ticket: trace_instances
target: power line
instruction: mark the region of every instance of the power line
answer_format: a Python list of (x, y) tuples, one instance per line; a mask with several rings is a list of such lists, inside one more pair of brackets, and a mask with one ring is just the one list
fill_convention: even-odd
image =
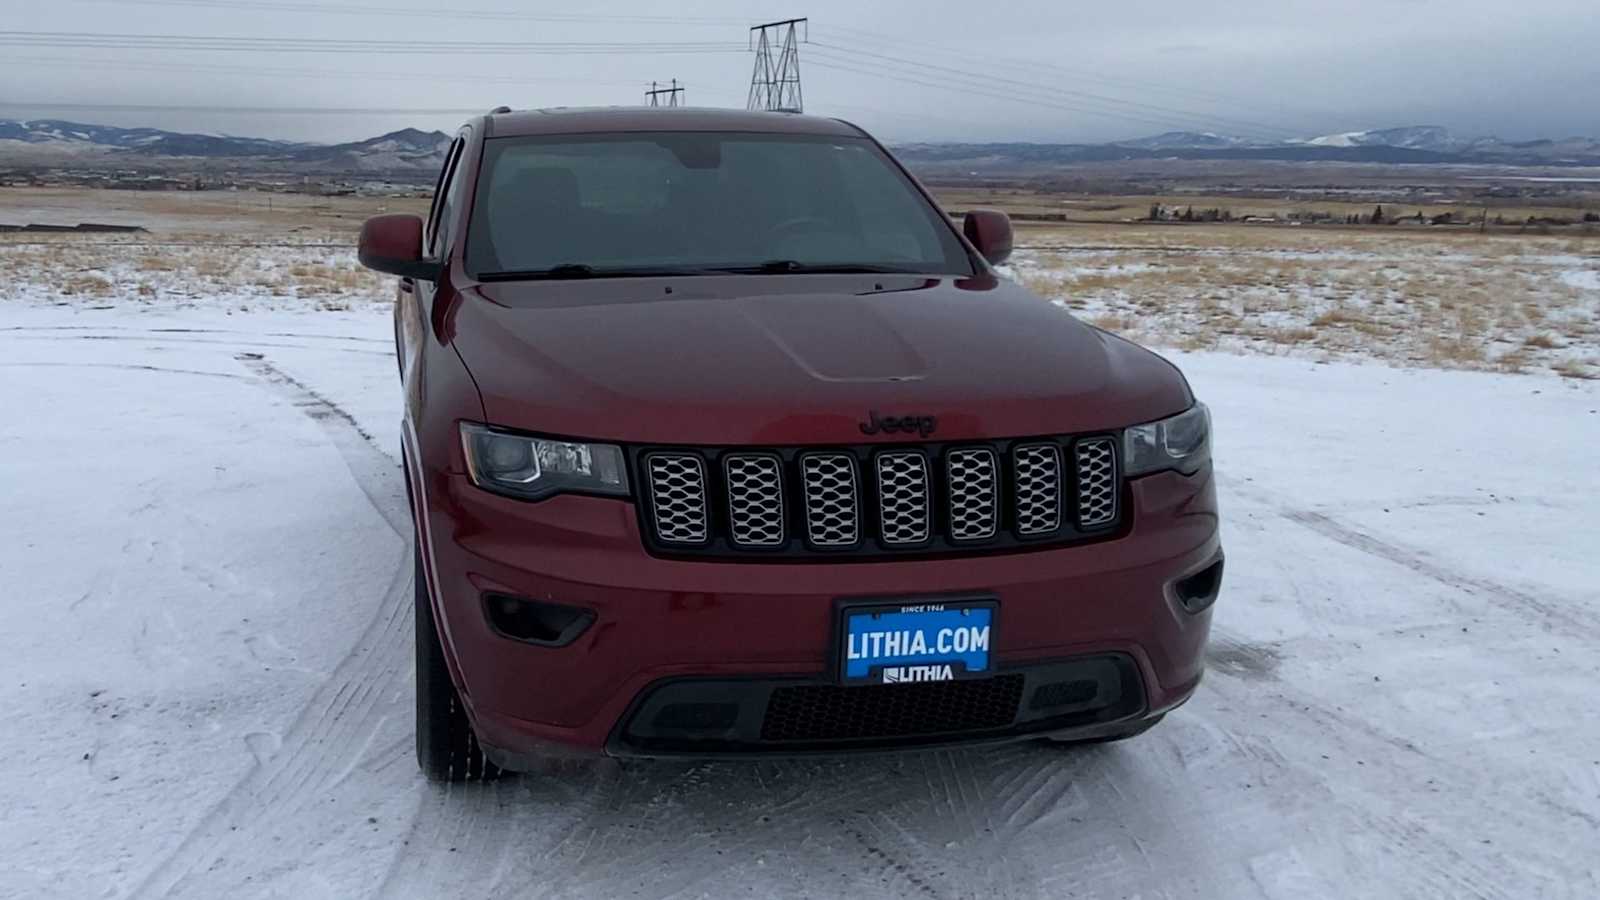
[[(1235, 108), (1281, 116), (1286, 112), (1280, 107), (1267, 109), (1233, 95), (1187, 86), (1181, 86), (1108, 74), (1104, 71), (1077, 68), (1027, 57), (1008, 58), (990, 53), (984, 56), (984, 64), (1037, 74), (1042, 70), (1068, 75), (1076, 79), (1115, 88), (1130, 88), (1144, 92), (1155, 92), (1177, 98), (1229, 104)], [(969, 53), (970, 48), (955, 47), (917, 39), (894, 37), (874, 31), (837, 25), (818, 25), (829, 39), (848, 44), (878, 46), (886, 40), (950, 54)], [(1312, 122), (1303, 115), (1308, 109), (1298, 103), (1295, 112), (1303, 122)], [(856, 36), (840, 35), (833, 32), (845, 32)]]
[[(1018, 87), (965, 75), (960, 77), (915, 71), (836, 55), (824, 50), (814, 50), (811, 56), (814, 65), (938, 89), (989, 97), (1015, 103), (1051, 108), (1086, 115), (1130, 121), (1165, 129), (1220, 128), (1216, 119), (1175, 110), (1169, 113), (1143, 111), (1138, 104), (1126, 109), (1117, 106), (1114, 100), (1098, 100), (1094, 98), (1063, 98), (1044, 85)], [(1084, 102), (1111, 105), (1110, 109), (1094, 106), (1084, 106)]]
[(162, 112), (174, 111), (216, 113), (315, 115), (467, 115), (484, 112), (482, 106), (464, 107), (410, 108), (356, 107), (280, 107), (185, 104), (75, 103), (0, 100), (0, 109)]
[(241, 52), (461, 54), (551, 54), (558, 55), (746, 52), (744, 48), (725, 42), (578, 42), (397, 40), (149, 34), (108, 34), (104, 33), (0, 31), (0, 46), (55, 47), (82, 49), (152, 49), (165, 51), (186, 50)]
[(374, 15), (427, 18), (471, 19), (568, 23), (644, 24), (655, 26), (720, 26), (742, 23), (741, 19), (725, 17), (649, 15), (615, 15), (564, 13), (532, 13), (502, 10), (439, 8), (433, 9), (340, 3), (268, 2), (261, 0), (76, 0), (80, 2), (214, 9), (221, 8), (270, 12), (280, 14), (288, 12), (345, 15)]
[(292, 67), (265, 67), (199, 63), (164, 62), (148, 60), (112, 59), (86, 59), (78, 57), (19, 56), (7, 55), (0, 59), (0, 64), (21, 63), (79, 68), (112, 68), (120, 70), (172, 71), (310, 78), (355, 78), (371, 80), (417, 81), (515, 85), (534, 84), (547, 82), (631, 87), (638, 84), (638, 79), (594, 79), (559, 76), (508, 76), (453, 73), (449, 71), (361, 71)]
[[(1046, 69), (1063, 73), (1084, 80), (1115, 86), (1133, 87), (1141, 90), (1163, 92), (1190, 98), (1227, 102), (1234, 99), (1222, 94), (1191, 88), (1178, 87), (1158, 82), (1114, 76), (1099, 71), (1080, 69), (1026, 57), (1007, 58), (986, 52), (983, 59), (985, 65), (1032, 71)], [(863, 46), (881, 47), (886, 42), (923, 48), (946, 54), (958, 54), (970, 52), (971, 48), (956, 47), (920, 39), (889, 35), (864, 29), (831, 24), (818, 25), (828, 39)]]
[(811, 65), (823, 68), (887, 79), (900, 82), (1006, 101), (1036, 107), (1043, 107), (1086, 115), (1133, 121), (1165, 128), (1171, 128), (1170, 121), (1156, 119), (1135, 113), (1124, 113), (1071, 105), (1035, 98), (1022, 97), (1013, 92), (954, 82), (942, 82), (926, 80), (908, 75), (874, 70), (833, 61), (829, 59), (818, 60), (814, 53)]
[[(959, 77), (969, 84), (1007, 90), (1019, 88), (1054, 97), (1065, 97), (1077, 101), (1086, 102), (1206, 123), (1223, 125), (1232, 130), (1240, 130), (1278, 137), (1293, 133), (1271, 125), (1226, 117), (1193, 113), (1181, 109), (1129, 100), (1033, 82), (972, 72), (960, 69), (863, 50), (854, 50), (820, 42), (813, 42), (814, 46), (857, 56), (869, 57), (904, 66), (910, 66)], [(932, 79), (938, 75), (923, 75)]]

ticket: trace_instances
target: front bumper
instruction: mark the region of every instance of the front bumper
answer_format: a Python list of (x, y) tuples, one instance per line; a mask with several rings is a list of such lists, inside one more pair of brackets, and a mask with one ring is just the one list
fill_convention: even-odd
[[(1158, 715), (1186, 700), (1201, 679), (1210, 603), (1185, 603), (1174, 584), (1220, 561), (1214, 483), (1209, 466), (1193, 477), (1164, 472), (1129, 482), (1130, 528), (1116, 539), (1054, 549), (953, 558), (840, 563), (761, 563), (670, 560), (646, 554), (630, 503), (571, 495), (528, 504), (481, 492), (460, 476), (439, 471), (428, 478), (423, 499), (425, 557), (447, 656), (480, 740), (498, 761), (573, 754), (657, 755), (878, 750), (1060, 733), (1091, 737), (1115, 724)], [(925, 598), (956, 593), (997, 596), (1002, 613), (992, 652), (999, 670), (1026, 674), (1023, 706), (1049, 667), (1114, 658), (1127, 674), (1114, 698), (1087, 717), (1031, 716), (1024, 707), (1006, 724), (888, 739), (801, 742), (752, 740), (773, 689), (826, 683), (837, 599), (862, 597)], [(646, 735), (634, 723), (654, 699), (682, 684), (737, 685), (738, 728), (705, 744)], [(594, 625), (566, 647), (541, 647), (510, 640), (490, 628), (481, 599), (488, 592), (583, 607), (595, 613)]]

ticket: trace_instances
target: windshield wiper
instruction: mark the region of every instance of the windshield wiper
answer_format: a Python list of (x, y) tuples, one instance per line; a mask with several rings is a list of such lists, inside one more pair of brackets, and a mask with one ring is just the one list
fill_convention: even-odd
[(484, 281), (558, 279), (577, 279), (593, 277), (596, 273), (594, 268), (586, 264), (569, 263), (541, 269), (510, 270), (480, 274), (477, 279)]
[(655, 277), (745, 274), (914, 274), (916, 270), (896, 266), (846, 263), (814, 264), (788, 259), (776, 259), (753, 265), (702, 267), (677, 266), (635, 267), (598, 267), (581, 263), (566, 263), (542, 269), (527, 269), (482, 273), (476, 277), (483, 282), (508, 281), (567, 280), (619, 277)]
[(750, 266), (741, 266), (719, 267), (717, 271), (742, 274), (891, 274), (895, 273), (908, 274), (914, 270), (886, 265), (844, 263), (830, 264), (809, 264), (790, 259), (776, 259)]
[(483, 273), (477, 276), (478, 280), (486, 282), (528, 280), (571, 280), (616, 277), (656, 277), (711, 274), (722, 274), (721, 270), (710, 270), (686, 267), (597, 267), (580, 263), (566, 263), (543, 269), (512, 270)]

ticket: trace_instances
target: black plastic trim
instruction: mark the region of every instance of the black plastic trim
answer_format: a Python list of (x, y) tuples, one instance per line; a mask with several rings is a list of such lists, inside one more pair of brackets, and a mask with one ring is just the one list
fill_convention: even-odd
[[(499, 592), (486, 592), (481, 597), (481, 606), (487, 625), (494, 634), (505, 639), (535, 646), (551, 648), (566, 647), (573, 643), (597, 621), (597, 615), (593, 610), (572, 604), (538, 601)], [(579, 614), (555, 639), (546, 641), (509, 634), (498, 627), (489, 608), (490, 604), (500, 599), (508, 599), (516, 602), (547, 606), (559, 606), (575, 610)]]
[[(1171, 596), (1187, 612), (1193, 614), (1201, 612), (1213, 606), (1220, 595), (1225, 567), (1225, 555), (1219, 550), (1206, 563), (1170, 582), (1168, 588)], [(1198, 593), (1191, 589), (1190, 584), (1201, 589)]]
[[(759, 738), (768, 703), (775, 689), (792, 686), (823, 686), (845, 691), (917, 689), (917, 684), (838, 687), (826, 676), (673, 677), (653, 682), (635, 697), (608, 739), (606, 753), (622, 757), (747, 757), (763, 755), (789, 756), (925, 749), (947, 746), (1003, 742), (1076, 729), (1093, 730), (1109, 724), (1138, 720), (1148, 712), (1144, 681), (1132, 656), (1121, 653), (1104, 653), (996, 667), (996, 676), (1023, 674), (1027, 680), (1011, 724), (1001, 728), (839, 741), (768, 742)], [(695, 739), (673, 738), (648, 734), (651, 711), (673, 702), (736, 703), (740, 708), (734, 724), (723, 736)], [(1032, 707), (1034, 692), (1046, 684), (1077, 680), (1098, 669), (1100, 674), (1115, 670), (1119, 692), (1113, 703), (1057, 715)]]

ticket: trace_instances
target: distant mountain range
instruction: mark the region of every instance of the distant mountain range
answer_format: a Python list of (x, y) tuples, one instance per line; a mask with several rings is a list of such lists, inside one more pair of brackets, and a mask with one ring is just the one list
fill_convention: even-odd
[[(1600, 166), (1600, 139), (1577, 137), (1560, 140), (1508, 141), (1493, 137), (1463, 137), (1437, 126), (1426, 125), (1342, 133), (1278, 141), (1262, 141), (1208, 132), (1173, 131), (1133, 140), (1096, 144), (981, 143), (917, 143), (896, 146), (897, 153), (912, 165), (982, 169), (1144, 159), (1259, 160), (1387, 163)], [(405, 129), (354, 143), (322, 144), (207, 134), (179, 133), (150, 128), (122, 128), (54, 120), (0, 120), (0, 167), (98, 164), (161, 170), (239, 168), (317, 174), (425, 176), (438, 170), (450, 138), (443, 132)]]
[(1559, 140), (1508, 141), (1495, 137), (1461, 137), (1440, 126), (1423, 125), (1333, 134), (1301, 139), (1263, 141), (1208, 132), (1173, 131), (1138, 139), (1100, 144), (987, 143), (983, 144), (926, 143), (897, 146), (897, 153), (909, 162), (987, 165), (1062, 163), (1149, 159), (1194, 159), (1362, 162), (1380, 163), (1485, 164), (1551, 166), (1600, 166), (1600, 139), (1576, 137)]
[(149, 128), (123, 128), (55, 120), (0, 120), (0, 165), (61, 165), (97, 163), (139, 168), (173, 169), (186, 163), (207, 169), (230, 164), (252, 165), (268, 169), (311, 173), (384, 174), (411, 174), (438, 171), (451, 138), (441, 131), (426, 132), (409, 128), (354, 143), (322, 144), (208, 134), (179, 133)]

